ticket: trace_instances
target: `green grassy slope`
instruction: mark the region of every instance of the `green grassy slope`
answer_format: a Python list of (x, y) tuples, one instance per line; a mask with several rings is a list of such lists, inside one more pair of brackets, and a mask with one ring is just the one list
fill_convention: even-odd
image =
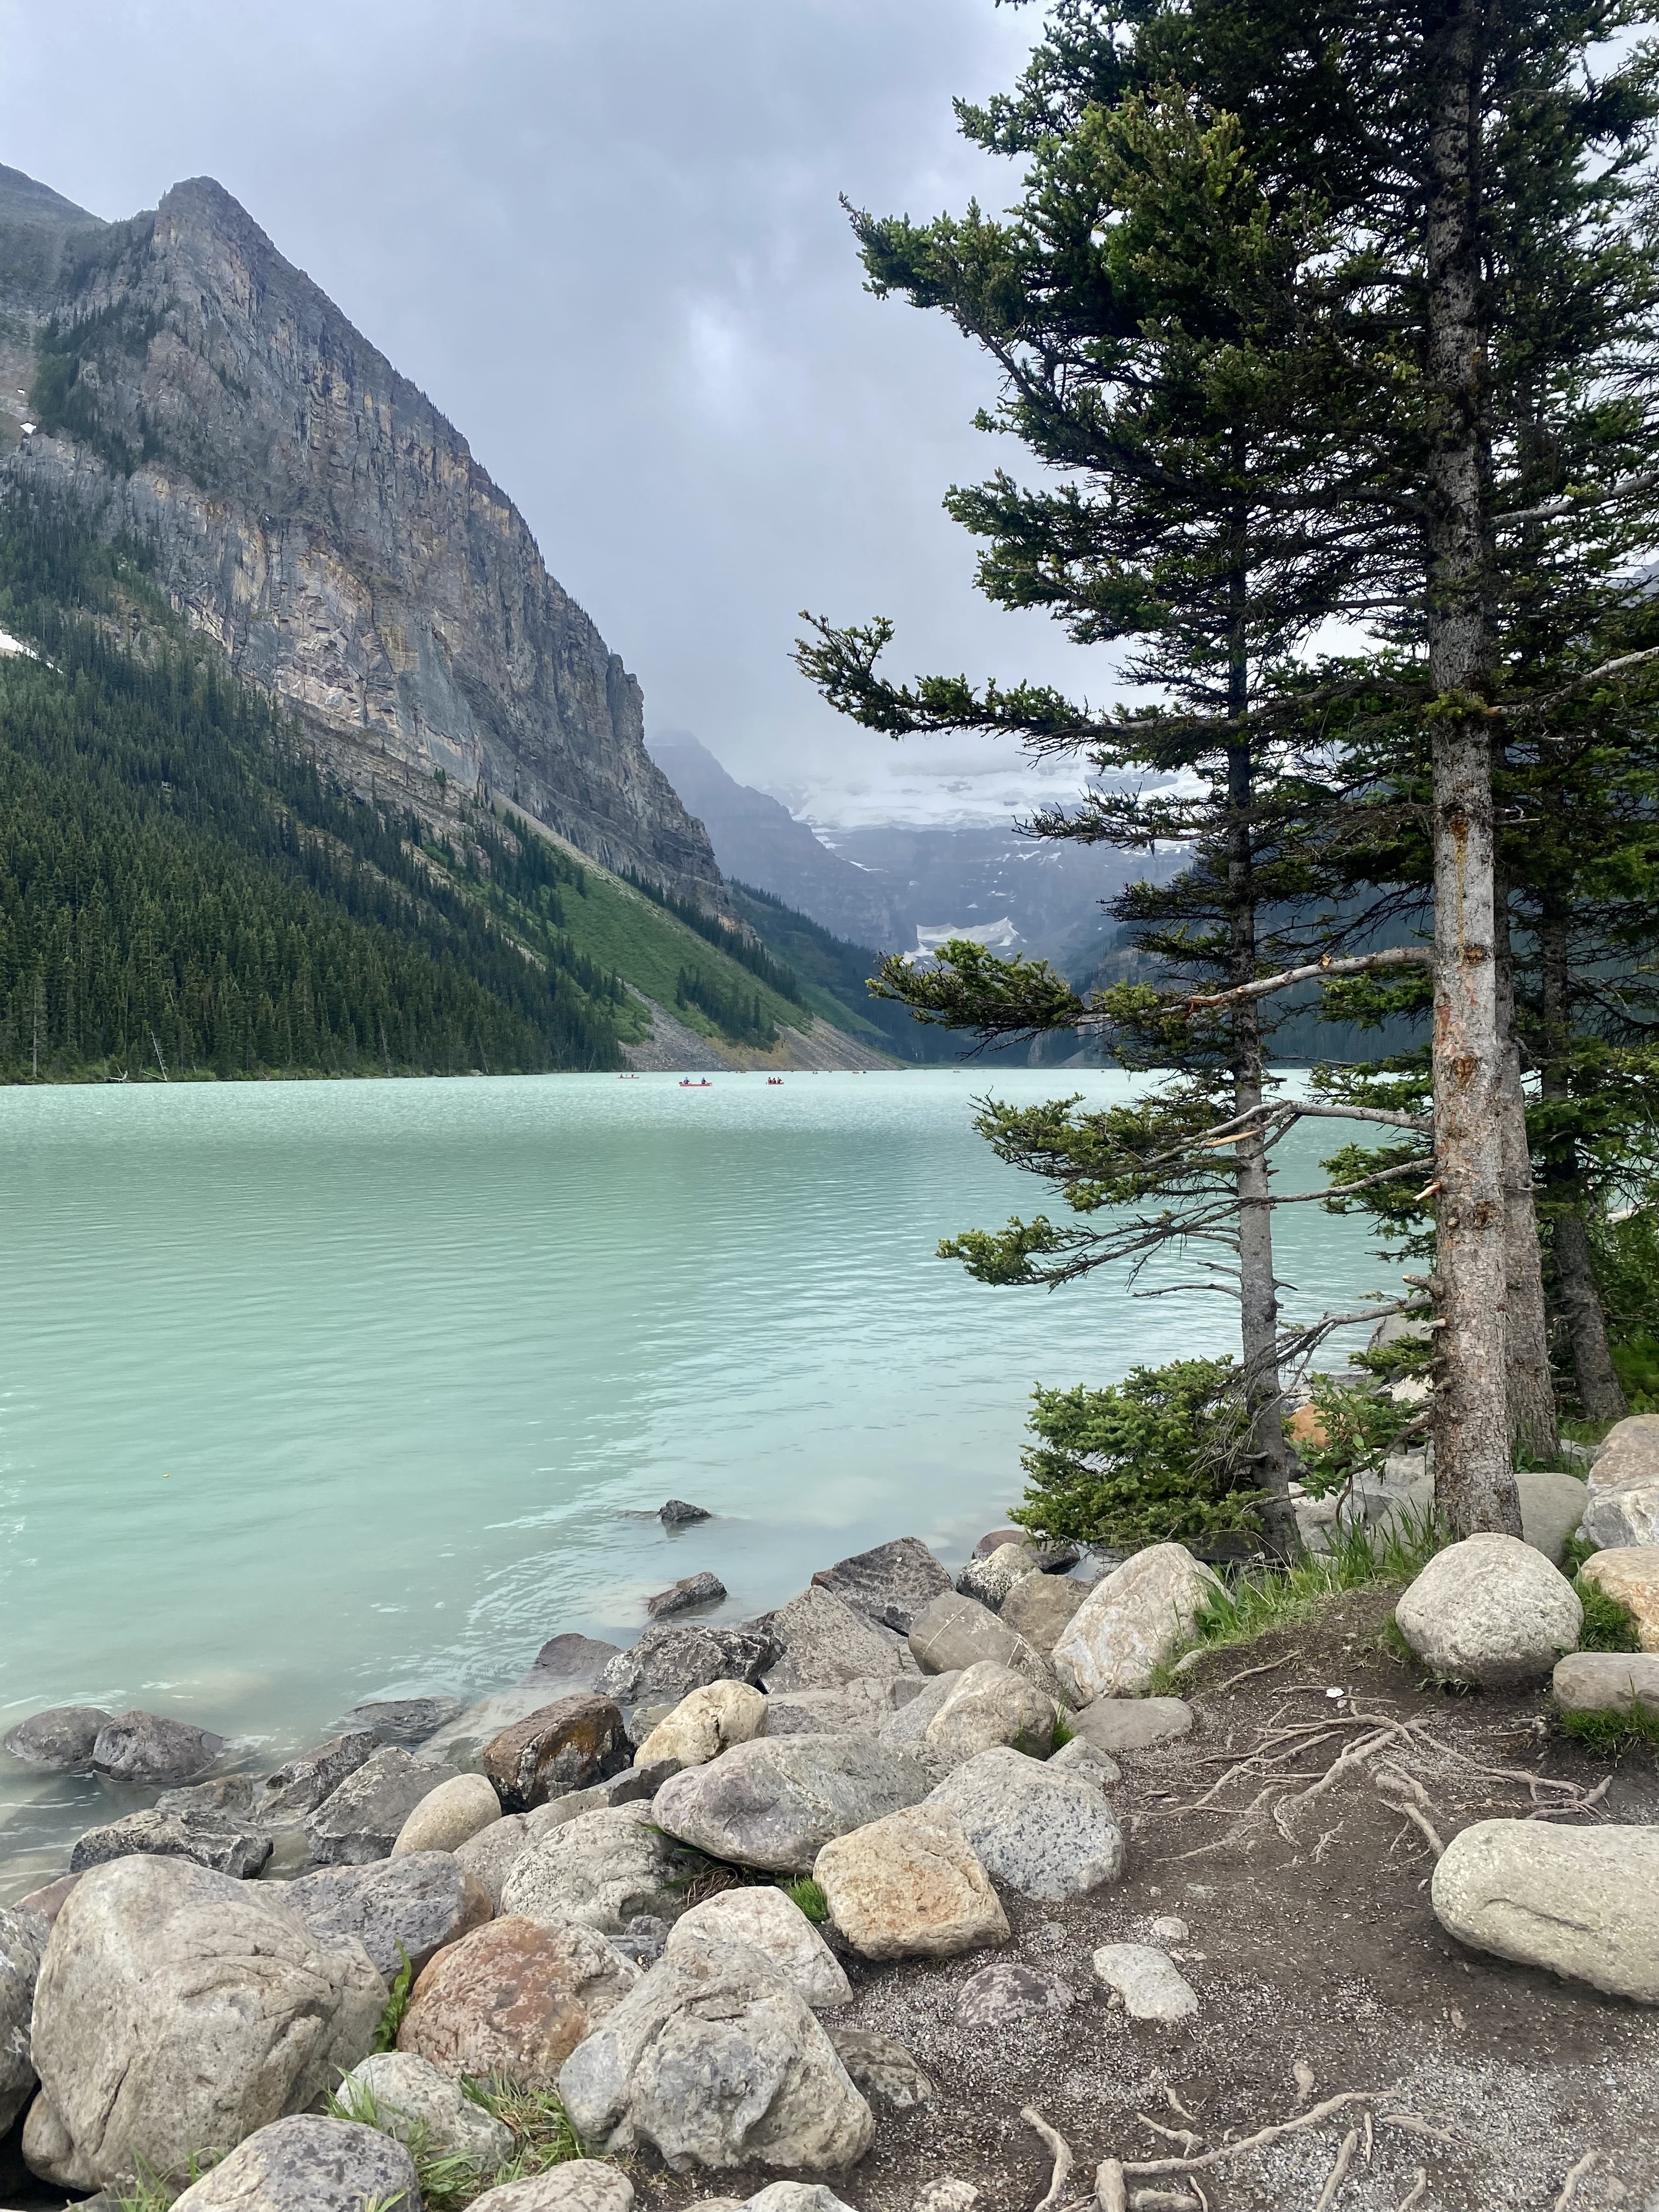
[(735, 909), (750, 923), (768, 949), (793, 969), (811, 1008), (856, 1038), (876, 1044), (884, 1053), (913, 1062), (954, 1063), (961, 1055), (968, 1040), (915, 1021), (906, 1008), (871, 996), (865, 986), (879, 964), (877, 952), (839, 938), (770, 894), (734, 879), (728, 886)]

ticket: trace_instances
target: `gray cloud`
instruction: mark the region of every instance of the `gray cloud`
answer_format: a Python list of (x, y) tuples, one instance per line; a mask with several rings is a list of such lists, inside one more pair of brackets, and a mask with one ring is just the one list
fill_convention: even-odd
[(210, 173), (451, 416), (531, 520), (550, 566), (642, 679), (653, 728), (690, 727), (744, 776), (794, 793), (874, 785), (990, 765), (987, 748), (894, 749), (842, 723), (814, 699), (786, 657), (803, 605), (849, 619), (882, 611), (900, 621), (900, 665), (1039, 675), (1102, 694), (1108, 674), (1041, 620), (998, 614), (972, 591), (973, 547), (939, 509), (944, 488), (1010, 458), (968, 424), (994, 388), (988, 366), (942, 319), (866, 297), (837, 198), (920, 214), (1012, 197), (1017, 173), (962, 144), (949, 100), (1011, 83), (1037, 28), (1037, 13), (971, 0), (295, 0), (261, 8), (216, 0), (0, 0), (0, 157), (110, 217), (150, 205), (179, 176)]

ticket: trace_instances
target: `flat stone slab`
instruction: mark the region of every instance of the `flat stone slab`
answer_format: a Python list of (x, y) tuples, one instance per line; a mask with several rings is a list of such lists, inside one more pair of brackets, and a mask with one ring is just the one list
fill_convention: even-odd
[(1559, 1661), (1553, 1674), (1553, 1696), (1561, 1712), (1627, 1715), (1638, 1703), (1659, 1715), (1659, 1653), (1616, 1653), (1589, 1651), (1569, 1654)]
[(1108, 1754), (1139, 1750), (1189, 1734), (1194, 1720), (1192, 1708), (1182, 1699), (1163, 1697), (1098, 1698), (1070, 1717), (1073, 1734)]

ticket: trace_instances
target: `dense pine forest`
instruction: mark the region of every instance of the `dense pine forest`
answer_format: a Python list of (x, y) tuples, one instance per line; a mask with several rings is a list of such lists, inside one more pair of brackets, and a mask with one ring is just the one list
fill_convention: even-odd
[[(319, 1073), (514, 1072), (617, 1067), (625, 986), (574, 946), (562, 927), (563, 898), (584, 892), (583, 870), (539, 839), (517, 840), (486, 818), (467, 826), (461, 851), (398, 808), (360, 800), (331, 785), (279, 711), (214, 668), (147, 585), (140, 549), (103, 545), (70, 519), (12, 497), (0, 510), (0, 627), (34, 649), (0, 657), (0, 1077), (8, 1080)], [(477, 895), (487, 879), (493, 902), (511, 902), (510, 936)]]

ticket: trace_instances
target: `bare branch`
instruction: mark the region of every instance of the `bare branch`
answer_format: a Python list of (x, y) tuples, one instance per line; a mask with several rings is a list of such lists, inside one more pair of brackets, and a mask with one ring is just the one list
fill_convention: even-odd
[(1659, 487), (1659, 470), (1623, 478), (1598, 489), (1571, 492), (1528, 508), (1497, 514), (1492, 520), (1497, 526), (1536, 524), (1634, 496)]
[(1259, 999), (1310, 981), (1328, 981), (1346, 975), (1397, 967), (1429, 967), (1433, 962), (1433, 950), (1427, 946), (1401, 946), (1339, 959), (1327, 958), (1220, 993), (1191, 996), (1184, 1003), (1187, 1011), (1214, 1008)]
[[(1545, 714), (1601, 683), (1620, 678), (1659, 660), (1659, 646), (1615, 658), (1584, 673), (1556, 690), (1533, 700), (1496, 705), (1487, 710), (1490, 717), (1510, 720), (1531, 719)], [(1568, 742), (1568, 737), (1545, 733), (1553, 742)], [(1576, 738), (1577, 732), (1568, 734)]]

